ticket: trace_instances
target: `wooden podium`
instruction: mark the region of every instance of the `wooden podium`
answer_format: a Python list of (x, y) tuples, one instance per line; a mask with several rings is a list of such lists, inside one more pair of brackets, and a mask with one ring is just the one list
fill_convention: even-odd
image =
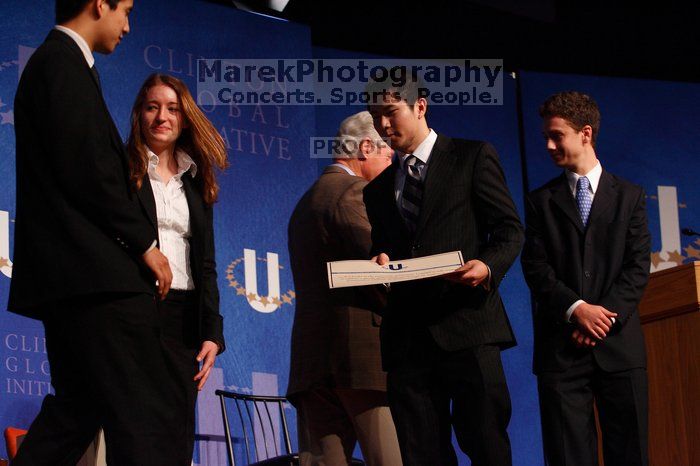
[(652, 273), (639, 309), (646, 341), (648, 360), (649, 395), (649, 444), (650, 466), (700, 466), (700, 261)]

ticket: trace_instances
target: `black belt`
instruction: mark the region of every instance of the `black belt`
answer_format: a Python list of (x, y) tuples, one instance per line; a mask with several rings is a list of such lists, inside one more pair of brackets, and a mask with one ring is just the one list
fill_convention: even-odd
[(166, 301), (177, 302), (186, 302), (194, 300), (196, 298), (197, 294), (196, 290), (182, 290), (170, 289), (166, 297)]

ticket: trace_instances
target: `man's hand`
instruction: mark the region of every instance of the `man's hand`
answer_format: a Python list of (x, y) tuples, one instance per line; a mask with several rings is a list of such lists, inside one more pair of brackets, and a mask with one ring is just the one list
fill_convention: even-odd
[(390, 260), (387, 254), (383, 253), (380, 253), (379, 255), (372, 257), (371, 261), (378, 263), (380, 265), (384, 265), (389, 264)]
[(200, 371), (194, 376), (194, 381), (200, 380), (196, 389), (200, 390), (203, 388), (209, 376), (211, 368), (213, 367), (219, 347), (215, 342), (207, 340), (202, 343), (200, 351), (196, 357), (197, 361), (202, 363)]
[(572, 321), (574, 321), (582, 333), (591, 338), (602, 340), (606, 336), (613, 324), (610, 319), (617, 316), (617, 314), (609, 311), (601, 306), (593, 305), (583, 302), (576, 307), (572, 313)]
[(577, 347), (582, 348), (594, 347), (597, 343), (595, 339), (585, 335), (578, 329), (574, 329), (571, 337)]
[(173, 277), (168, 260), (158, 248), (153, 248), (142, 256), (144, 262), (152, 272), (158, 283), (158, 294), (160, 299), (164, 300), (170, 288)]
[(474, 259), (465, 263), (464, 265), (453, 272), (445, 275), (444, 278), (451, 281), (467, 285), (473, 287), (475, 287), (481, 284), (488, 279), (489, 273), (488, 267), (481, 260)]

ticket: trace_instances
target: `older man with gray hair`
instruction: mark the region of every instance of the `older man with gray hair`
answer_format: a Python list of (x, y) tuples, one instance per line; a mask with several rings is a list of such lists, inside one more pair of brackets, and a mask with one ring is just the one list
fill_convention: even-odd
[(401, 460), (395, 428), (386, 400), (386, 374), (381, 370), (378, 317), (372, 312), (381, 312), (384, 296), (372, 287), (329, 289), (326, 274), (326, 261), (370, 258), (370, 227), (362, 198), (365, 185), (390, 165), (393, 151), (383, 142), (374, 127), (371, 115), (364, 111), (346, 118), (341, 124), (333, 146), (334, 161), (304, 195), (293, 212), (288, 229), (290, 258), (297, 296), (297, 304), (292, 335), (291, 366), (287, 395), (297, 409), (299, 448), (302, 465), (348, 465), (358, 441), (367, 465), (401, 465)]

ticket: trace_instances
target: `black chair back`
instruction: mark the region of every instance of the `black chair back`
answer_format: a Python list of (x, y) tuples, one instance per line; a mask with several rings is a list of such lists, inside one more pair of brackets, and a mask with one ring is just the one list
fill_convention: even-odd
[[(298, 465), (298, 455), (292, 452), (290, 437), (285, 414), (285, 406), (288, 402), (285, 397), (252, 395), (216, 390), (216, 394), (220, 399), (227, 449), (227, 454), (230, 466), (237, 466), (234, 448), (234, 438), (243, 440), (242, 447), (245, 453), (238, 456), (245, 457), (247, 465), (267, 466)], [(231, 416), (236, 421), (232, 429)], [(228, 405), (231, 409), (227, 409), (227, 400), (231, 401)], [(281, 436), (283, 445), (279, 445)]]

